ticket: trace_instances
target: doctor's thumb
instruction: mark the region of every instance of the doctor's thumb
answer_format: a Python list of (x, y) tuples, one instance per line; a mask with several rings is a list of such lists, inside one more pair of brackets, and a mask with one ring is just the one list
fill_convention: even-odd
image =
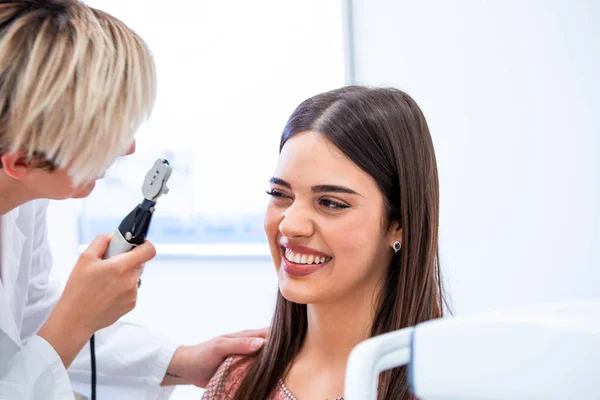
[(103, 234), (96, 237), (90, 244), (84, 252), (84, 254), (97, 259), (102, 259), (108, 248), (111, 239), (111, 235), (107, 234)]

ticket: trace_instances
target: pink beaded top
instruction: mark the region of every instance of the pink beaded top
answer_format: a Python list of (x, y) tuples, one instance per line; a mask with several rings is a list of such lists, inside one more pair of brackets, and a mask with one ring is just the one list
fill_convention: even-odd
[[(233, 356), (226, 359), (221, 365), (209, 383), (203, 395), (202, 400), (232, 400), (234, 397), (251, 364), (252, 359), (244, 360), (239, 356)], [(279, 380), (277, 387), (270, 396), (265, 400), (297, 400), (295, 396), (291, 393), (285, 385), (283, 380)], [(338, 398), (337, 400), (343, 400), (343, 398)]]

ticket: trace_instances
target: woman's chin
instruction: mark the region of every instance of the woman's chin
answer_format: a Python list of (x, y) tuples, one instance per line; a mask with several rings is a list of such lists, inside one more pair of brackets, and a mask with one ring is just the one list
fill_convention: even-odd
[(279, 282), (279, 289), (282, 296), (287, 300), (294, 303), (301, 304), (306, 304), (315, 303), (317, 299), (315, 295), (309, 288), (303, 287), (298, 287), (299, 285), (295, 282)]

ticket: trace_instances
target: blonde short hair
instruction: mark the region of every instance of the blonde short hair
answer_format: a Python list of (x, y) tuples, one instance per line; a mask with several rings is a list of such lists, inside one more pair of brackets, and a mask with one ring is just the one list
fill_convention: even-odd
[(140, 123), (149, 116), (154, 103), (156, 86), (155, 67), (150, 51), (143, 40), (118, 19), (74, 0), (14, 0), (0, 3), (0, 152), (26, 150), (31, 158), (40, 155), (56, 167), (67, 167), (75, 182), (80, 183), (98, 176), (120, 155), (126, 152)]

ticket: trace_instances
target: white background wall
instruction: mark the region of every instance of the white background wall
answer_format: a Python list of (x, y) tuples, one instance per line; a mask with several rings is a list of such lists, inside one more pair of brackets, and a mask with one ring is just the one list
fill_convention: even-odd
[(452, 2), (440, 1), (354, 0), (355, 73), (357, 82), (375, 85), (393, 85), (410, 93), (421, 106), (429, 123), (437, 153), (441, 184), (441, 250), (443, 267), (450, 283), (455, 311), (460, 314), (530, 302), (600, 297), (600, 108), (600, 3), (595, 1), (519, 0), (487, 2), (475, 0)]
[[(530, 302), (600, 297), (600, 210), (600, 132), (600, 82), (598, 75), (600, 52), (599, 3), (591, 1), (506, 1), (489, 4), (475, 0), (458, 2), (432, 1), (354, 0), (355, 77), (359, 83), (396, 86), (409, 92), (420, 104), (428, 120), (436, 148), (441, 182), (441, 247), (443, 267), (451, 288), (454, 310), (461, 314)], [(127, 317), (182, 343), (194, 343), (227, 332), (263, 326), (269, 323), (277, 281), (269, 260), (162, 260), (147, 265), (137, 309)], [(74, 259), (75, 228), (71, 201), (53, 204), (49, 216), (53, 237), (58, 279), (66, 277)], [(198, 399), (202, 391), (192, 388), (177, 389), (173, 400)]]

